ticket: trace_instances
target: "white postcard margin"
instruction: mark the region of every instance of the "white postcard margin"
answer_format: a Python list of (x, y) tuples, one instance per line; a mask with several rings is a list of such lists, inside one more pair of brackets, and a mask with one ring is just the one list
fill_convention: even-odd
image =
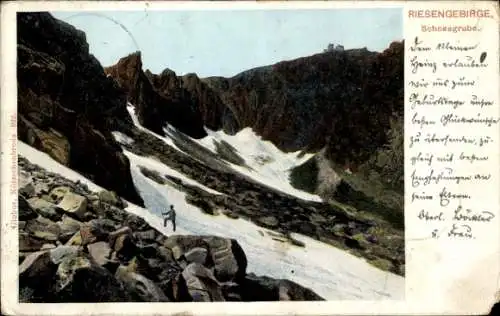
[[(405, 208), (407, 265), (407, 299), (429, 305), (420, 307), (418, 311), (450, 313), (487, 313), (500, 287), (500, 211), (500, 133), (499, 76), (498, 7), (493, 2), (432, 2), (424, 3), (410, 2), (406, 5), (404, 25), (405, 43)], [(458, 183), (454, 180), (425, 181), (411, 175), (420, 176), (430, 175), (448, 177), (473, 175), (471, 181), (463, 180)], [(438, 142), (434, 140), (447, 137), (459, 139), (463, 137), (476, 140), (477, 144), (458, 142)], [(462, 117), (475, 123), (457, 123), (453, 121)], [(498, 122), (490, 125), (481, 121), (490, 117)], [(484, 162), (471, 158), (475, 156), (488, 159)], [(434, 199), (428, 200), (424, 197), (431, 195)]]
[[(16, 11), (94, 10), (241, 9), (279, 9), (369, 7), (395, 7), (404, 6), (405, 32), (406, 45), (418, 33), (421, 21), (408, 18), (408, 11), (414, 9), (428, 10), (434, 8), (456, 9), (465, 8), (488, 9), (494, 15), (491, 20), (483, 20), (483, 30), (480, 34), (481, 44), (497, 64), (491, 67), (481, 80), (485, 86), (479, 88), (496, 103), (491, 113), (498, 117), (499, 112), (498, 23), (498, 6), (493, 2), (390, 2), (386, 1), (376, 2), (235, 2), (126, 2), (20, 2), (2, 3), (1, 36), (2, 43), (1, 66), (2, 71), (1, 108), (1, 191), (2, 221), (1, 256), (2, 276), (1, 280), (2, 310), (5, 314), (28, 315), (79, 315), (110, 314), (133, 315), (170, 314), (223, 315), (284, 315), (297, 314), (304, 315), (327, 314), (470, 314), (487, 313), (495, 299), (495, 293), (499, 288), (500, 259), (498, 209), (500, 204), (499, 155), (500, 143), (491, 146), (490, 161), (487, 166), (494, 179), (486, 186), (476, 186), (469, 189), (483, 198), (481, 205), (495, 211), (497, 216), (494, 222), (481, 230), (478, 241), (466, 243), (437, 242), (429, 237), (428, 226), (422, 226), (416, 218), (420, 206), (416, 204), (405, 208), (407, 265), (406, 270), (406, 301), (357, 301), (242, 303), (117, 303), (82, 304), (17, 304), (18, 243), (16, 218), (17, 191), (16, 76)], [(415, 127), (406, 116), (405, 142)], [(410, 181), (408, 172), (413, 170), (406, 157), (405, 171), (406, 189)], [(496, 129), (486, 130), (498, 140), (500, 132), (497, 125)], [(440, 23), (434, 19), (427, 19), (425, 23)], [(408, 61), (404, 70), (407, 84)], [(405, 156), (411, 152), (406, 144)], [(463, 34), (464, 38), (470, 38), (470, 34)], [(407, 193), (405, 203), (410, 199)], [(405, 103), (409, 97), (405, 94)]]

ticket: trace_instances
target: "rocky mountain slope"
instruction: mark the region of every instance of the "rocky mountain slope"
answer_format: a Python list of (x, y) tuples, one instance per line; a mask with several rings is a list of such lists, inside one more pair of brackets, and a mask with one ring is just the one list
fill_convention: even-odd
[(160, 135), (164, 135), (163, 129), (167, 123), (173, 126), (188, 136), (199, 139), (207, 135), (203, 126), (213, 129), (219, 129), (222, 121), (227, 120), (224, 116), (232, 114), (223, 104), (216, 93), (205, 84), (194, 74), (178, 77), (171, 69), (165, 69), (160, 75), (152, 74), (149, 70), (143, 71), (140, 51), (118, 60), (117, 65), (104, 69), (109, 76), (113, 77), (127, 94), (127, 101), (135, 105), (140, 124)]
[(247, 260), (244, 252), (236, 240), (212, 236), (200, 236), (180, 235), (167, 237), (150, 226), (141, 218), (125, 211), (126, 203), (111, 191), (91, 192), (85, 184), (73, 182), (31, 163), (25, 157), (19, 157), (19, 264), (19, 280), (20, 302), (175, 302), (316, 300), (324, 300), (312, 291), (288, 280), (282, 280), (246, 273)]
[[(389, 142), (387, 133), (391, 128), (391, 120), (401, 119), (403, 111), (403, 42), (394, 42), (382, 54), (361, 50), (332, 51), (246, 71), (231, 78), (213, 77), (200, 79), (194, 74), (178, 76), (168, 68), (158, 75), (142, 69), (141, 56), (138, 52), (122, 58), (116, 65), (105, 69), (127, 92), (129, 102), (137, 106), (139, 118), (144, 126), (156, 132), (155, 126), (142, 117), (149, 113), (137, 99), (145, 100), (152, 95), (161, 95), (166, 105), (151, 106), (153, 111), (172, 106), (172, 97), (181, 102), (185, 110), (190, 109), (192, 113), (179, 116), (190, 116), (190, 125), (176, 123), (168, 114), (157, 119), (169, 123), (188, 135), (197, 138), (205, 137), (204, 133), (195, 134), (188, 129), (205, 126), (214, 130), (223, 129), (230, 134), (249, 126), (265, 139), (271, 141), (284, 151), (295, 151), (300, 150), (317, 151), (326, 146), (328, 157), (337, 163), (347, 164), (352, 167), (365, 160), (380, 147)], [(154, 87), (154, 92), (142, 89), (145, 84)], [(149, 82), (143, 82), (147, 77)]]
[(18, 42), (17, 47), (18, 60), (17, 65), (18, 87), (18, 138), (38, 149), (47, 152), (56, 160), (80, 172), (104, 187), (115, 191), (121, 196), (136, 204), (143, 205), (142, 200), (135, 190), (131, 179), (128, 160), (123, 154), (121, 148), (114, 139), (110, 131), (125, 127), (132, 128), (132, 123), (126, 109), (126, 96), (113, 79), (106, 76), (102, 67), (95, 57), (89, 54), (89, 48), (84, 33), (64, 22), (54, 19), (49, 13), (19, 13), (17, 19)]
[[(215, 216), (221, 212), (232, 218), (240, 217), (273, 231), (277, 239), (301, 248), (305, 245), (291, 237), (292, 233), (299, 233), (345, 250), (368, 261), (382, 270), (404, 275), (404, 236), (400, 224), (402, 220), (400, 165), (402, 135), (399, 96), (401, 44), (395, 44), (383, 54), (355, 50), (344, 53), (326, 53), (249, 71), (232, 78), (199, 78), (194, 74), (179, 76), (168, 69), (157, 75), (143, 70), (140, 52), (122, 58), (117, 65), (104, 69), (89, 52), (84, 33), (46, 13), (23, 13), (18, 15), (18, 138), (114, 193), (97, 194), (19, 159), (22, 182), (20, 189), (20, 260), (23, 289), (21, 296), (29, 301), (76, 301), (84, 299), (72, 289), (83, 289), (85, 299), (95, 299), (82, 278), (92, 275), (91, 282), (102, 284), (105, 300), (239, 300), (316, 299), (315, 294), (295, 284), (245, 274), (242, 251), (236, 250), (237, 241), (211, 236), (164, 236), (150, 227), (139, 217), (126, 214), (121, 198), (145, 206), (132, 179), (130, 154), (156, 161), (221, 194), (214, 194), (177, 178), (140, 166), (141, 173), (162, 185), (184, 192), (186, 201), (198, 210)], [(215, 153), (197, 141), (207, 135), (206, 128), (233, 133), (249, 126), (285, 151), (295, 149), (317, 152), (315, 156), (292, 172), (292, 184), (303, 190), (320, 194), (324, 201), (308, 201), (256, 180), (235, 169), (234, 165), (249, 169), (245, 159), (229, 143), (217, 142)], [(212, 247), (229, 243), (237, 272), (232, 273), (230, 284), (218, 274)], [(41, 280), (51, 283), (51, 292), (45, 293), (36, 287)], [(163, 247), (172, 252), (180, 246), (183, 254), (165, 257)], [(189, 293), (189, 282), (203, 288), (204, 293)], [(247, 288), (265, 294), (253, 297)], [(181, 256), (191, 251), (192, 261)], [(116, 246), (117, 235), (126, 240)], [(116, 132), (129, 139), (119, 141)], [(122, 247), (128, 248), (124, 257), (120, 255)], [(182, 248), (185, 242), (197, 249)], [(290, 112), (298, 117), (292, 124)]]
[[(214, 77), (200, 79), (194, 74), (181, 77), (168, 68), (157, 76), (141, 68), (142, 64), (139, 53), (124, 57), (114, 66), (105, 69), (127, 92), (129, 102), (135, 105), (142, 125), (164, 136), (162, 128), (167, 122), (180, 131), (195, 138), (205, 137), (203, 126), (233, 134), (249, 126), (265, 140), (270, 140), (284, 152), (301, 150), (319, 154), (293, 172), (291, 181), (299, 189), (318, 194), (326, 201), (342, 201), (357, 209), (369, 211), (373, 209), (375, 214), (390, 220), (396, 227), (403, 227), (403, 54), (404, 42), (394, 42), (380, 54), (363, 49), (327, 52), (249, 70), (230, 78)], [(153, 97), (162, 101), (150, 109), (140, 101)], [(183, 111), (175, 110), (177, 119), (159, 112), (181, 107)], [(171, 100), (173, 96), (181, 102), (173, 104)], [(144, 85), (154, 87), (145, 90)]]

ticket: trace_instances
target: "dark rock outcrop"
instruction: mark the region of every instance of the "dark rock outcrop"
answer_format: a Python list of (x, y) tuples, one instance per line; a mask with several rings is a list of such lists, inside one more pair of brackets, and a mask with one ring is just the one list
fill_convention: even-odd
[(223, 128), (227, 131), (234, 132), (239, 128), (232, 111), (221, 99), (218, 93), (211, 88), (195, 74), (189, 74), (178, 77), (174, 71), (166, 69), (158, 75), (142, 69), (142, 61), (140, 51), (120, 59), (114, 66), (105, 68), (106, 73), (113, 77), (127, 94), (129, 103), (134, 104), (139, 121), (143, 126), (163, 136), (166, 123), (168, 123), (187, 135), (197, 139), (206, 136), (204, 126), (213, 130)]
[(253, 274), (249, 274), (245, 278), (241, 285), (241, 296), (243, 300), (256, 301), (273, 301), (277, 300), (282, 301), (292, 301), (298, 298), (314, 301), (321, 300), (321, 299), (317, 294), (310, 290), (302, 287), (296, 283), (288, 280), (278, 280), (265, 277), (259, 277)]
[(37, 218), (38, 216), (37, 214), (25, 198), (20, 195), (19, 194), (18, 201), (18, 213), (19, 211), (18, 219), (21, 221), (25, 221)]
[(126, 93), (128, 102), (135, 104), (135, 109), (139, 122), (145, 127), (160, 135), (164, 135), (164, 129), (168, 123), (184, 133), (194, 138), (201, 138), (207, 135), (203, 127), (202, 113), (198, 109), (187, 90), (183, 88), (183, 82), (176, 76), (174, 72), (167, 69), (159, 75), (155, 75), (149, 72), (143, 72), (141, 56), (140, 51), (123, 58), (114, 66), (105, 69), (106, 73), (112, 76), (118, 83)]
[(367, 158), (371, 151), (385, 143), (390, 117), (401, 117), (403, 112), (403, 42), (394, 42), (385, 51), (378, 53), (362, 50), (351, 50), (322, 53), (245, 71), (231, 78), (211, 77), (203, 80), (212, 88), (220, 94), (222, 100), (234, 113), (240, 128), (250, 127), (265, 139), (271, 141), (285, 151), (310, 150), (318, 150), (326, 146), (331, 149), (330, 158), (339, 163), (353, 163)]
[(126, 108), (126, 97), (113, 79), (107, 77), (97, 59), (89, 53), (89, 47), (83, 32), (66, 23), (56, 19), (47, 13), (18, 13), (17, 18), (18, 43), (17, 48), (18, 60), (17, 64), (18, 86), (18, 136), (20, 140), (46, 153), (59, 162), (82, 173), (102, 186), (115, 191), (121, 196), (142, 206), (143, 202), (137, 193), (131, 179), (128, 160), (112, 136), (111, 131), (131, 127), (132, 122)]

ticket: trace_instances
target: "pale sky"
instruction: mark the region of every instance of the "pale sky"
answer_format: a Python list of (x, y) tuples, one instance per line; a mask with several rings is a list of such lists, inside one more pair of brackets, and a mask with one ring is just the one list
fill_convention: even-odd
[(396, 8), (372, 9), (345, 9), (267, 10), (155, 11), (151, 12), (137, 11), (63, 12), (51, 12), (55, 17), (65, 21), (84, 31), (90, 46), (90, 50), (104, 67), (115, 64), (120, 58), (138, 50), (142, 52), (143, 68), (159, 74), (164, 68), (170, 68), (179, 75), (195, 72), (201, 77), (216, 76), (230, 77), (244, 70), (319, 53), (330, 43), (342, 44), (346, 49), (367, 47), (371, 51), (380, 51), (386, 48), (393, 40), (403, 40), (402, 9)]

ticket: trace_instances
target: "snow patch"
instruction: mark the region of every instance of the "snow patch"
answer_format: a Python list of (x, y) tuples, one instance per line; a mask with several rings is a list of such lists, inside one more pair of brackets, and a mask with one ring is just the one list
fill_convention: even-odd
[(133, 139), (122, 133), (117, 131), (113, 131), (112, 134), (117, 142), (126, 145), (131, 145), (134, 141)]
[(215, 131), (205, 128), (207, 132), (208, 136), (200, 140), (196, 140), (199, 144), (216, 153), (216, 149), (214, 141), (219, 142), (225, 141), (236, 149), (237, 153), (245, 160), (250, 169), (228, 162), (234, 170), (238, 171), (259, 182), (267, 185), (286, 193), (302, 199), (321, 202), (322, 200), (319, 196), (294, 188), (290, 183), (290, 174), (292, 169), (310, 159), (315, 154), (305, 154), (300, 157), (301, 151), (286, 153), (277, 148), (272, 142), (262, 140), (260, 136), (256, 135), (251, 128), (246, 128), (233, 135), (229, 135), (221, 131)]

